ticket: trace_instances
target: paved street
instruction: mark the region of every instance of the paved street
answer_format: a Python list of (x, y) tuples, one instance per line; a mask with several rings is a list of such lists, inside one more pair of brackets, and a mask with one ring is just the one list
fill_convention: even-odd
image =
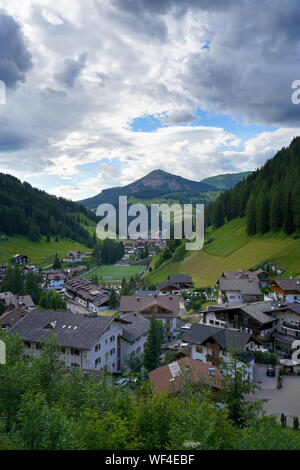
[(300, 419), (300, 376), (283, 376), (282, 388), (277, 390), (277, 378), (265, 376), (266, 366), (260, 365), (255, 365), (254, 370), (254, 377), (260, 389), (256, 391), (255, 396), (248, 397), (250, 401), (264, 398), (268, 399), (264, 406), (267, 414), (269, 415), (273, 414), (279, 417), (281, 413), (291, 416), (288, 419), (288, 425), (292, 426), (292, 417), (296, 416)]

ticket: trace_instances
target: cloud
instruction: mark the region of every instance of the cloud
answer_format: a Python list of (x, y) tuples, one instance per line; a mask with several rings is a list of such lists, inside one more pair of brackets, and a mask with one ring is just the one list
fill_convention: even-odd
[(84, 68), (87, 60), (87, 53), (81, 53), (77, 60), (69, 59), (65, 59), (63, 69), (60, 73), (55, 74), (54, 76), (57, 82), (71, 88), (74, 86), (76, 80)]
[[(6, 30), (6, 45), (10, 62), (3, 68), (11, 78), (11, 87), (16, 89), (8, 97), (6, 106), (0, 106), (0, 168), (22, 178), (46, 181), (43, 187), (50, 191), (62, 191), (78, 200), (111, 185), (127, 184), (157, 167), (196, 180), (219, 173), (253, 169), (298, 133), (300, 107), (291, 103), (291, 83), (299, 78), (297, 66), (300, 52), (300, 2), (291, 0), (283, 7), (279, 0), (243, 0), (239, 2), (226, 0), (168, 0), (164, 1), (144, 0), (87, 0), (83, 2), (41, 0), (38, 4), (32, 0), (2, 0), (1, 4), (6, 11), (5, 18), (9, 18), (8, 25), (0, 23), (0, 40)], [(131, 123), (146, 116), (153, 116), (161, 121), (163, 127), (152, 132), (132, 132)], [(262, 124), (255, 136), (252, 128), (230, 125), (221, 116), (227, 115), (245, 123)], [(210, 121), (198, 110), (213, 111), (212, 115), (220, 117), (219, 122)], [(201, 113), (201, 126), (195, 121)], [(13, 38), (10, 48), (7, 38)], [(16, 86), (25, 79), (23, 86)]]
[(19, 25), (12, 16), (0, 12), (0, 80), (4, 81), (7, 87), (14, 89), (18, 84), (25, 81), (26, 74), (32, 66), (31, 55), (27, 47), (23, 34)]

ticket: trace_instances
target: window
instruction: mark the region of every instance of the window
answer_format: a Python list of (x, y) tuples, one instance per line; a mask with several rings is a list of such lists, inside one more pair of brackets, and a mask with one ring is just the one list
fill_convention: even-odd
[(114, 353), (115, 355), (115, 348), (114, 348), (110, 350), (110, 355), (111, 357)]
[(36, 343), (36, 350), (41, 350), (42, 349), (42, 345), (40, 343)]
[(71, 367), (80, 367), (80, 365), (78, 363), (74, 362), (72, 364), (71, 362)]
[(114, 340), (115, 342), (115, 336), (113, 336), (110, 338), (110, 342), (111, 344)]
[(95, 347), (95, 350), (96, 352), (100, 350), (101, 348), (101, 344), (97, 344)]
[(196, 352), (198, 353), (202, 353), (203, 351), (203, 347), (201, 346), (196, 346)]
[(71, 354), (77, 356), (81, 355), (80, 354), (79, 350), (75, 349), (71, 349)]
[(105, 342), (105, 344), (108, 344), (108, 339), (106, 339)]
[(138, 347), (136, 351), (138, 355), (140, 353), (141, 349), (141, 347)]
[(64, 354), (65, 354), (65, 348), (61, 348), (61, 353)]
[(24, 342), (25, 347), (30, 348), (31, 347), (31, 343), (29, 342)]
[(105, 354), (105, 359), (107, 362), (109, 355), (109, 354), (107, 351)]
[(97, 366), (101, 363), (101, 359), (99, 356), (95, 361), (95, 366)]

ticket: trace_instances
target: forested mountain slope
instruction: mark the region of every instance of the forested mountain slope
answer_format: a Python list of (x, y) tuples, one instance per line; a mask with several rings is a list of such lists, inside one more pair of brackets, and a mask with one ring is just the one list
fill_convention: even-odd
[(206, 209), (206, 226), (220, 227), (226, 222), (238, 217), (246, 216), (247, 232), (250, 236), (259, 233), (263, 234), (271, 230), (275, 232), (282, 230), (288, 235), (300, 231), (300, 137), (295, 137), (288, 148), (282, 148), (273, 158), (266, 162), (262, 168), (258, 169), (245, 179), (239, 183), (233, 188), (219, 195), (218, 199)]

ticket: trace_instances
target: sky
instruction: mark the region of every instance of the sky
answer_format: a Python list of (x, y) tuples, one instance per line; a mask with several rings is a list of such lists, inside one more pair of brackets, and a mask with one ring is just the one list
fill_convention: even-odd
[(76, 200), (94, 196), (107, 187), (127, 185), (157, 168), (197, 181), (218, 174), (254, 170), (300, 133), (300, 105), (291, 103), (292, 83), (300, 78), (300, 4), (298, 0), (127, 0), (39, 0), (0, 0), (0, 79), (6, 84), (6, 104), (0, 104), (0, 172), (11, 174), (53, 194)]

